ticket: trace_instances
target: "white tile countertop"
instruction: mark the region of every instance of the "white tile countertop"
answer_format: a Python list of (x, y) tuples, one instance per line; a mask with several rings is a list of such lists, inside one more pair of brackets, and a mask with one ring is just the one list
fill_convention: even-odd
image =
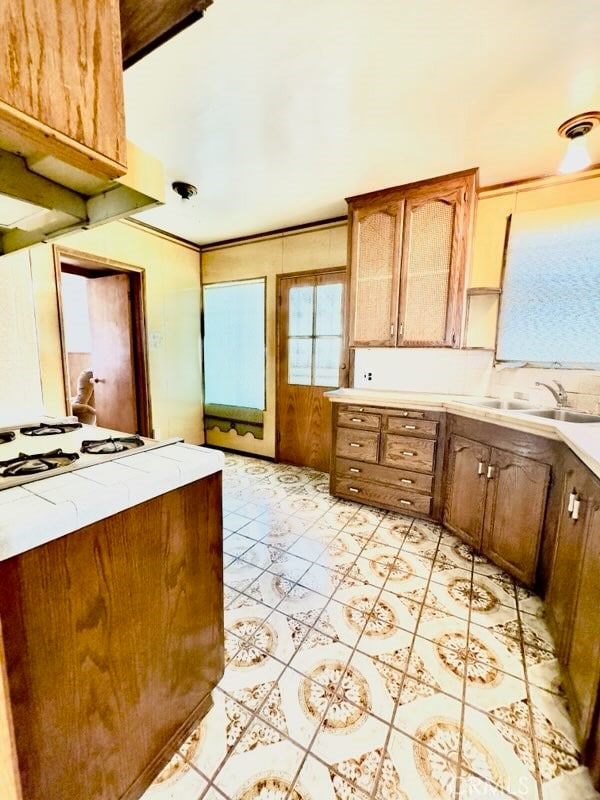
[(600, 479), (600, 423), (581, 423), (565, 422), (533, 416), (517, 410), (505, 410), (476, 405), (477, 397), (470, 396), (360, 389), (348, 388), (326, 392), (325, 396), (333, 402), (396, 408), (409, 407), (424, 410), (445, 410), (458, 415), (480, 420), (564, 442), (590, 469)]
[(0, 491), (0, 560), (4, 560), (184, 485), (221, 471), (225, 462), (222, 452), (185, 443), (177, 442), (148, 451), (133, 451), (116, 459)]

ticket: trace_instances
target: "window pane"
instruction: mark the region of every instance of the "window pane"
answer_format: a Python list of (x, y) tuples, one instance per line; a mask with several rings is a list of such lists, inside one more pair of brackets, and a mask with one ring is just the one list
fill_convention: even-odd
[(341, 335), (342, 331), (342, 293), (343, 287), (341, 283), (337, 284), (327, 284), (317, 285), (316, 290), (316, 327), (315, 331), (317, 336), (324, 335)]
[(289, 319), (288, 332), (290, 336), (308, 336), (312, 335), (313, 315), (313, 287), (292, 287), (289, 292)]
[(315, 339), (315, 365), (313, 386), (337, 387), (339, 384), (339, 372), (342, 340), (340, 335), (335, 337), (319, 338)]
[(570, 365), (581, 364), (596, 364), (600, 362), (600, 203), (527, 213), (515, 219), (511, 228), (501, 303), (497, 356), (498, 360)]
[(261, 409), (265, 409), (265, 318), (264, 307), (265, 285), (264, 279), (259, 280), (209, 285), (204, 287), (204, 347), (205, 403)]
[(312, 338), (304, 339), (288, 338), (288, 383), (292, 384), (311, 385), (312, 360)]

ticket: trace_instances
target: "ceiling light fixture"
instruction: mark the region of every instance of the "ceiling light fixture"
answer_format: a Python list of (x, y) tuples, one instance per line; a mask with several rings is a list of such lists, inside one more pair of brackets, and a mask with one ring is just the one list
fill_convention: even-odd
[(180, 181), (176, 181), (172, 183), (172, 189), (184, 200), (188, 200), (197, 194), (197, 190), (196, 186), (186, 182)]
[(584, 169), (591, 165), (591, 158), (584, 137), (595, 127), (600, 123), (600, 111), (590, 111), (575, 116), (562, 123), (558, 129), (558, 135), (569, 140), (565, 154), (558, 168), (558, 173), (570, 173)]

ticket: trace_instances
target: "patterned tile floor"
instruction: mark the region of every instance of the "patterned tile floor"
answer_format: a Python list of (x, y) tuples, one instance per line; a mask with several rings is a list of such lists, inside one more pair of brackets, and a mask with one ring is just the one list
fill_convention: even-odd
[(544, 622), (542, 601), (437, 525), (331, 498), (325, 473), (227, 454), (224, 478), (224, 512), (226, 671), (213, 695), (214, 707), (144, 796), (144, 800), (368, 800), (523, 800), (586, 800), (597, 797), (579, 755), (561, 691), (553, 644)]

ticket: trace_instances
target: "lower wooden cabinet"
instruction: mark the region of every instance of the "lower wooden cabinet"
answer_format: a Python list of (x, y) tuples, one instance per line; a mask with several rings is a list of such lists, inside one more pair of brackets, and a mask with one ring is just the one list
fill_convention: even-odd
[(353, 499), (364, 503), (419, 516), (440, 518), (444, 430), (445, 414), (438, 412), (416, 409), (395, 409), (372, 406), (339, 406), (333, 405), (333, 443), (330, 487), (332, 495)]
[(448, 447), (446, 498), (443, 522), (446, 526), (475, 548), (524, 583), (530, 585), (534, 583), (551, 470), (550, 466), (512, 452), (494, 447), (453, 434)]
[[(562, 484), (562, 500), (550, 581), (546, 598), (546, 612), (548, 623), (554, 636), (561, 665), (573, 723), (583, 750), (596, 750), (597, 735), (594, 730), (600, 680), (600, 588), (598, 582), (600, 571), (600, 483), (585, 466), (573, 456), (569, 454)], [(598, 760), (598, 753), (590, 754), (591, 760)]]

